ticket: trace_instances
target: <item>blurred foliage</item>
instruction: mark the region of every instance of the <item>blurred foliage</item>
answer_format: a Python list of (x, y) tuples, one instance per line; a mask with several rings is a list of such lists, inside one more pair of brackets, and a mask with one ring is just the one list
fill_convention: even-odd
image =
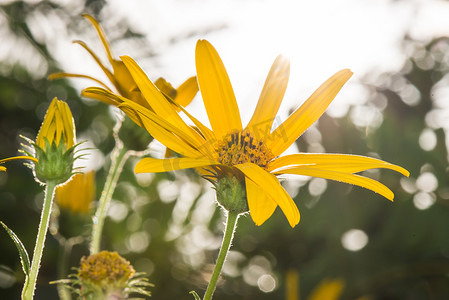
[[(369, 299), (442, 299), (449, 295), (449, 241), (445, 229), (449, 227), (449, 189), (446, 133), (449, 128), (446, 99), (449, 79), (446, 75), (449, 68), (449, 38), (437, 38), (428, 42), (416, 41), (407, 36), (402, 40), (405, 59), (401, 70), (393, 73), (381, 73), (375, 70), (362, 77), (361, 85), (370, 95), (360, 103), (349, 108), (346, 116), (335, 119), (325, 115), (297, 141), (299, 151), (349, 153), (379, 157), (407, 168), (412, 173), (408, 180), (388, 171), (372, 171), (367, 175), (378, 178), (395, 192), (395, 202), (391, 203), (377, 194), (360, 188), (323, 180), (298, 178), (284, 183), (298, 205), (302, 216), (300, 224), (292, 230), (279, 210), (262, 227), (256, 227), (249, 216), (241, 217), (231, 252), (215, 295), (215, 299), (285, 299), (285, 276), (289, 270), (298, 270), (301, 299), (305, 299), (324, 278), (339, 278), (346, 282), (342, 299), (356, 299), (365, 295)], [(104, 234), (103, 248), (118, 252), (131, 261), (137, 271), (146, 271), (155, 287), (151, 290), (155, 299), (190, 299), (189, 290), (195, 290), (201, 295), (209, 278), (221, 239), (224, 220), (214, 201), (214, 191), (192, 171), (134, 176), (133, 166), (137, 159), (133, 157), (125, 166), (113, 199)], [(83, 101), (67, 80), (49, 82), (44, 77), (59, 68), (45, 43), (35, 37), (29, 27), (30, 16), (54, 14), (65, 20), (69, 31), (82, 32), (87, 27), (79, 24), (81, 12), (91, 13), (100, 20), (104, 1), (78, 1), (74, 11), (74, 5), (56, 1), (12, 1), (0, 7), (0, 21), (11, 30), (14, 39), (23, 41), (45, 72), (40, 73), (25, 61), (3, 58), (0, 62), (0, 157), (14, 156), (20, 147), (20, 134), (34, 139), (50, 100), (55, 96), (67, 101), (74, 114), (78, 134), (89, 139), (105, 158), (104, 166), (97, 170), (97, 200), (101, 190), (108, 164), (108, 154), (114, 142), (110, 134), (115, 120), (106, 104)], [(18, 163), (11, 162), (6, 173), (0, 173), (0, 218), (20, 237), (28, 251), (32, 254), (43, 195), (41, 187), (33, 180), (30, 170)], [(0, 251), (0, 299), (18, 299), (23, 282), (23, 275), (15, 246), (4, 231)], [(36, 299), (57, 299), (56, 287), (47, 283), (57, 278), (59, 248), (58, 237), (48, 236), (37, 286)], [(60, 234), (67, 238), (78, 235), (85, 236), (85, 242), (74, 246), (69, 266), (77, 266), (82, 255), (86, 255), (90, 217), (68, 216), (61, 210), (59, 217)], [(351, 242), (352, 228), (366, 233), (367, 245), (358, 251), (349, 251), (343, 245), (342, 240)], [(142, 38), (139, 34), (122, 29), (121, 36), (114, 39), (111, 44), (133, 37)]]

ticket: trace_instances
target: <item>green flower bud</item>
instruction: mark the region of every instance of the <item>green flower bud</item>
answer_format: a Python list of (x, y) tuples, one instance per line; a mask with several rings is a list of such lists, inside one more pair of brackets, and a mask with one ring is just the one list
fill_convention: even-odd
[(75, 144), (75, 129), (72, 115), (68, 105), (64, 102), (54, 98), (49, 107), (35, 142), (33, 145), (35, 149), (35, 156), (39, 162), (35, 168), (35, 175), (38, 181), (45, 183), (49, 181), (54, 181), (57, 185), (66, 182), (73, 174), (73, 168)]
[(249, 211), (247, 203), (246, 191), (245, 184), (234, 176), (230, 177), (225, 176), (217, 180), (216, 186), (217, 200), (222, 207), (229, 211), (235, 212), (239, 214)]

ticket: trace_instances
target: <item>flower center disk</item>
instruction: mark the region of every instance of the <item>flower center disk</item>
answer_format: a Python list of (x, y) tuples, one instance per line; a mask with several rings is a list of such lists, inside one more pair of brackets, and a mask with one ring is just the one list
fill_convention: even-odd
[(232, 166), (249, 162), (253, 163), (265, 169), (267, 165), (274, 157), (272, 153), (265, 145), (262, 140), (256, 139), (251, 131), (243, 130), (245, 131), (233, 132), (229, 134), (220, 142), (218, 144), (217, 150), (219, 162), (225, 165)]

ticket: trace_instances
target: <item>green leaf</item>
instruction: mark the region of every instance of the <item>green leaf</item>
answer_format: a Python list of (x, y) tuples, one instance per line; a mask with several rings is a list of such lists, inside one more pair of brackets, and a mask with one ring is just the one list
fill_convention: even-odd
[(201, 300), (201, 299), (198, 294), (194, 291), (191, 291), (190, 294), (192, 294), (194, 296), (195, 300)]
[(30, 262), (28, 254), (23, 244), (14, 232), (10, 229), (1, 221), (0, 222), (1, 224), (6, 231), (14, 242), (18, 250), (23, 270), (27, 278), (28, 278), (30, 270)]

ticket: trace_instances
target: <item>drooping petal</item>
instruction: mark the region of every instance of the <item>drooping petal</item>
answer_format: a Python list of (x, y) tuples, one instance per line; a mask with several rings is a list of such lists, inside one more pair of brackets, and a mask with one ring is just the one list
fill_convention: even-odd
[(193, 141), (180, 130), (154, 113), (146, 109), (131, 101), (126, 101), (118, 107), (122, 110), (137, 124), (140, 125), (144, 128), (157, 140), (169, 148), (187, 157), (199, 157), (203, 154), (197, 150), (189, 141)]
[(175, 102), (173, 102), (173, 105), (178, 109), (184, 113), (194, 124), (199, 130), (200, 132), (204, 137), (209, 145), (213, 145), (216, 141), (216, 139), (214, 134), (212, 130), (211, 130), (203, 124), (192, 115), (185, 109), (182, 106)]
[(104, 47), (109, 60), (111, 63), (112, 65), (113, 57), (111, 52), (111, 48), (108, 41), (107, 42), (106, 36), (101, 26), (96, 19), (91, 16), (88, 14), (84, 14), (83, 17), (89, 20), (94, 27)]
[(388, 188), (384, 185), (377, 181), (363, 176), (335, 171), (331, 170), (327, 170), (312, 168), (305, 166), (300, 167), (293, 167), (281, 170), (276, 172), (276, 175), (283, 174), (293, 174), (302, 175), (327, 179), (338, 181), (355, 185), (360, 186), (378, 193), (391, 201), (393, 200), (394, 196), (393, 192)]
[(235, 167), (242, 171), (245, 175), (262, 189), (282, 210), (290, 224), (293, 227), (298, 224), (300, 219), (300, 215), (298, 209), (296, 205), (288, 194), (281, 185), (277, 178), (260, 167), (252, 163), (245, 163), (243, 164), (235, 165)]
[(294, 112), (277, 128), (273, 131), (269, 139), (265, 141), (268, 146), (276, 156), (281, 154), (308, 128), (322, 115), (332, 101), (343, 86), (349, 79), (352, 75), (352, 71), (345, 69), (338, 72), (328, 79)]
[(247, 199), (251, 217), (256, 225), (259, 226), (263, 224), (274, 212), (277, 206), (276, 202), (271, 199), (259, 186), (247, 177), (245, 181), (246, 185)]
[(165, 172), (176, 170), (202, 167), (217, 164), (217, 162), (207, 158), (201, 158), (197, 159), (191, 158), (178, 158), (162, 159), (148, 158), (144, 158), (138, 162), (135, 167), (135, 173)]
[(156, 114), (160, 116), (179, 128), (191, 136), (191, 130), (178, 114), (176, 111), (163, 95), (151, 81), (133, 59), (127, 56), (122, 56), (122, 60), (131, 74), (134, 80), (147, 101)]
[(176, 103), (183, 107), (185, 107), (189, 104), (190, 104), (198, 92), (199, 89), (197, 80), (195, 76), (189, 78), (184, 82), (176, 89), (177, 93), (177, 94), (174, 100)]
[(290, 70), (290, 64), (288, 58), (281, 55), (279, 55), (274, 62), (270, 70), (266, 80), (254, 113), (246, 128), (254, 132), (256, 135), (261, 132), (267, 134), (271, 133), (271, 128), (280, 106), (286, 90), (288, 82)]
[(75, 43), (76, 43), (82, 46), (92, 57), (102, 70), (107, 76), (110, 81), (115, 85), (117, 85), (114, 76), (110, 70), (105, 66), (104, 65), (99, 58), (87, 45), (87, 44), (82, 41), (78, 40), (76, 40), (72, 42)]
[(272, 171), (281, 168), (286, 167), (303, 166), (307, 165), (307, 167), (349, 173), (356, 173), (370, 169), (383, 168), (394, 170), (408, 177), (410, 172), (399, 166), (374, 158), (356, 155), (342, 154), (325, 154), (301, 153), (299, 154), (293, 154), (280, 157), (272, 161), (268, 166), (268, 171)]
[(91, 87), (84, 89), (81, 93), (82, 96), (100, 101), (110, 105), (117, 106), (122, 102), (118, 96), (112, 93), (108, 92), (108, 90), (101, 88), (94, 87)]
[(70, 77), (75, 78), (83, 78), (87, 79), (92, 80), (99, 84), (105, 88), (109, 90), (111, 90), (106, 84), (99, 80), (93, 77), (87, 75), (70, 73), (60, 72), (58, 73), (54, 73), (49, 75), (48, 78), (49, 80), (53, 80), (57, 79)]
[(200, 89), (209, 120), (217, 139), (221, 139), (227, 134), (233, 131), (241, 131), (242, 127), (240, 115), (234, 93), (227, 73), (223, 63), (217, 52), (210, 43), (204, 40), (197, 41), (195, 57), (198, 81)]
[(35, 162), (39, 162), (38, 161), (35, 157), (29, 156), (15, 156), (13, 157), (9, 157), (4, 159), (0, 159), (0, 164), (10, 161), (15, 160), (31, 160)]

